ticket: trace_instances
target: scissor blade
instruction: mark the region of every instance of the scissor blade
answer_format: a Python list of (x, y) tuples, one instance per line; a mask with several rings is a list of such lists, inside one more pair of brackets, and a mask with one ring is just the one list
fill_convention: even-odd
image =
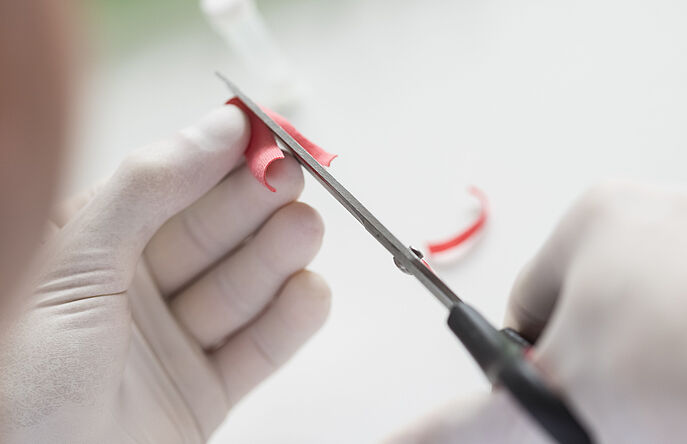
[(457, 295), (426, 266), (422, 262), (416, 255), (397, 238), (359, 201), (327, 171), (287, 132), (230, 81), (220, 73), (215, 73), (254, 115), (260, 119), (283, 143), (307, 171), (326, 188), (329, 193), (341, 203), (363, 226), (374, 238), (392, 254), (398, 264), (415, 277), (449, 309), (460, 301)]

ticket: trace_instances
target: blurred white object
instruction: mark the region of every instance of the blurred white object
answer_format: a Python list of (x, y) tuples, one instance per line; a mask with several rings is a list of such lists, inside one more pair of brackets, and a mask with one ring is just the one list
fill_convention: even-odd
[(268, 29), (253, 0), (201, 0), (202, 10), (213, 27), (217, 31), (245, 65), (246, 69), (255, 75), (264, 93), (264, 98), (270, 106), (279, 109), (292, 107), (298, 103), (303, 94), (304, 88), (295, 78), (292, 70), (282, 51), (277, 46)]

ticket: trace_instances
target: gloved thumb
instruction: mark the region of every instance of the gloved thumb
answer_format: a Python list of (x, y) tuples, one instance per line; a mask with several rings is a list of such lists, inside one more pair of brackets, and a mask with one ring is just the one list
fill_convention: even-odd
[[(64, 284), (64, 277), (86, 280), (88, 296), (123, 292), (128, 287), (137, 262), (146, 244), (161, 225), (172, 216), (188, 206), (208, 191), (239, 163), (249, 139), (248, 119), (237, 107), (224, 106), (210, 113), (193, 125), (166, 139), (135, 151), (127, 157), (111, 178), (100, 188), (98, 192), (61, 230), (54, 253), (51, 263), (60, 265), (50, 271), (51, 276), (42, 276), (49, 287), (51, 282), (58, 281)], [(70, 289), (78, 288), (80, 282), (69, 282)], [(79, 297), (72, 290), (69, 297)]]
[(497, 390), (487, 395), (481, 395), (471, 399), (453, 403), (430, 415), (387, 440), (384, 444), (481, 444), (485, 443), (516, 444), (526, 443), (531, 444), (552, 444), (551, 440), (520, 410), (517, 404), (508, 393), (502, 390)]

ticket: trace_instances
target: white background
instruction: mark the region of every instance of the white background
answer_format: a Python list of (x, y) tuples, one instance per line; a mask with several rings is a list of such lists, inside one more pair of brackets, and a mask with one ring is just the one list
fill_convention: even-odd
[[(272, 2), (264, 11), (267, 21), (310, 92), (298, 114), (290, 115), (299, 128), (326, 149), (340, 154), (331, 171), (404, 241), (423, 248), (425, 240), (441, 238), (462, 226), (474, 210), (464, 192), (464, 183), (479, 184), (491, 198), (493, 216), (482, 242), (467, 256), (452, 265), (437, 266), (437, 271), (453, 288), (496, 323), (501, 321), (509, 289), (521, 265), (532, 255), (575, 196), (594, 183), (609, 176), (677, 184), (685, 178), (687, 36), (685, 3), (674, 1), (611, 1), (479, 0), (315, 1)], [(445, 325), (445, 310), (419, 285), (396, 270), (388, 256), (345, 211), (313, 181), (308, 181), (303, 199), (320, 209), (328, 226), (324, 246), (312, 268), (326, 276), (335, 294), (331, 316), (323, 330), (286, 367), (235, 407), (214, 443), (372, 443), (423, 413), (454, 398), (487, 389), (482, 377)], [(219, 67), (239, 83), (250, 83), (218, 38), (205, 28), (182, 31), (99, 67), (88, 90), (88, 100), (66, 191), (76, 190), (110, 173), (128, 150), (180, 128), (228, 96), (211, 72)]]

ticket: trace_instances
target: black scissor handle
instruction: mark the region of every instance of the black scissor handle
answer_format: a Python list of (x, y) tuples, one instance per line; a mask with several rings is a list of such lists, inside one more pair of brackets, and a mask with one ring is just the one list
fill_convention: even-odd
[(524, 350), (526, 350), (532, 346), (533, 344), (529, 341), (523, 337), (515, 330), (511, 328), (504, 328), (500, 330), (502, 335), (506, 336), (506, 337)]
[(521, 344), (516, 343), (512, 338), (494, 328), (483, 316), (466, 304), (461, 302), (452, 308), (448, 320), (448, 325), (478, 363), (491, 383), (497, 386), (505, 387), (526, 412), (559, 444), (589, 444), (593, 442), (589, 434), (566, 404), (558, 391), (548, 385), (536, 367), (526, 358)]

